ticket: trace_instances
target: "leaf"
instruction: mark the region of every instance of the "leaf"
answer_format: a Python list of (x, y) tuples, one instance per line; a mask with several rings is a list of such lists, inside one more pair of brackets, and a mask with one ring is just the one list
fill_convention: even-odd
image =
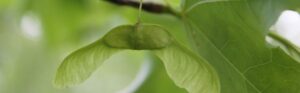
[(102, 63), (112, 55), (117, 52), (121, 50), (119, 49), (111, 48), (105, 45), (102, 40), (100, 40), (91, 44), (72, 53), (64, 59), (63, 63), (62, 63), (58, 69), (54, 83), (56, 85), (59, 87), (65, 87), (70, 86), (81, 83), (82, 82), (88, 78)]
[(190, 11), (185, 11), (183, 20), (184, 22), (195, 51), (208, 61), (216, 70), (220, 78), (221, 88), (221, 93), (299, 93), (300, 79), (300, 64), (282, 51), (281, 49), (268, 47), (265, 41), (265, 37), (268, 32), (270, 27), (275, 21), (283, 10), (288, 9), (287, 1), (294, 2), (300, 2), (297, 0), (226, 0), (194, 5), (200, 2), (207, 1), (213, 1), (211, 0), (186, 0), (184, 7)]
[(178, 87), (184, 88), (190, 93), (218, 93), (220, 92), (219, 81), (218, 77), (215, 71), (214, 70), (203, 58), (199, 57), (183, 47), (178, 44), (173, 44), (166, 48), (159, 50), (154, 50), (154, 53), (161, 59), (165, 66), (167, 72), (170, 77), (175, 83)]

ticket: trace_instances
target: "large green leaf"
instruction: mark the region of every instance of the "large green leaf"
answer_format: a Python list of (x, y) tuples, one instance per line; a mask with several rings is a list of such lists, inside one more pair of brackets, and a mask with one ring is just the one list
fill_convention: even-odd
[(54, 83), (59, 87), (65, 87), (70, 86), (81, 83), (82, 82), (88, 78), (101, 64), (113, 54), (121, 50), (119, 49), (111, 48), (106, 45), (102, 40), (99, 40), (92, 44), (78, 50), (70, 54), (63, 62), (58, 69)]
[(186, 0), (183, 7), (184, 8), (183, 19), (186, 27), (190, 34), (190, 38), (193, 42), (195, 51), (196, 51), (210, 63), (212, 64), (217, 71), (220, 78), (221, 86), (221, 93), (300, 93), (300, 64), (294, 60), (280, 49), (268, 47), (265, 41), (265, 36), (269, 30), (268, 29), (274, 22), (282, 11), (289, 8), (296, 8), (298, 0)]
[(158, 50), (154, 50), (154, 53), (161, 59), (165, 66), (167, 72), (170, 77), (175, 83), (178, 87), (184, 88), (190, 93), (219, 93), (220, 91), (219, 79), (215, 71), (203, 58), (199, 57), (182, 46), (178, 44), (173, 44), (168, 47)]

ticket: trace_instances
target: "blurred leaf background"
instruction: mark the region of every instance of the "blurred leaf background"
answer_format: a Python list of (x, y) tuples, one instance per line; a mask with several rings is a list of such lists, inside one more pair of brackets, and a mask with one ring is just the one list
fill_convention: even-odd
[[(154, 58), (146, 52), (140, 51), (126, 51), (112, 57), (94, 74), (84, 83), (75, 87), (63, 89), (55, 88), (52, 84), (56, 69), (61, 62), (63, 58), (73, 51), (100, 38), (112, 28), (119, 25), (126, 24), (135, 24), (137, 16), (137, 9), (124, 6), (119, 6), (111, 4), (102, 0), (1, 0), (0, 3), (0, 93), (130, 93), (136, 90), (143, 80), (146, 80), (143, 86), (136, 92), (141, 93), (156, 93), (161, 92), (185, 93), (185, 90), (176, 87), (167, 75), (161, 63), (157, 60), (149, 60)], [(168, 15), (156, 15), (147, 13), (143, 13), (143, 22), (159, 24), (169, 29), (174, 36), (184, 43), (187, 40), (183, 31), (183, 27), (179, 20), (172, 16)], [(179, 9), (179, 0), (159, 1), (149, 0), (145, 2), (151, 2), (170, 5), (175, 9)]]
[[(124, 6), (119, 6), (111, 4), (102, 0), (0, 0), (0, 93), (131, 93), (136, 91), (136, 93), (186, 93), (185, 89), (177, 88), (167, 75), (162, 63), (155, 57), (144, 51), (126, 51), (112, 57), (101, 66), (96, 73), (91, 76), (86, 82), (78, 86), (64, 89), (55, 88), (52, 84), (56, 69), (63, 59), (66, 56), (73, 51), (100, 38), (112, 28), (124, 24), (135, 24), (137, 16), (137, 9)], [(148, 23), (159, 24), (167, 29), (182, 43), (188, 45), (186, 34), (182, 23), (173, 16), (165, 14), (160, 15), (143, 12), (142, 19), (144, 23)], [(180, 0), (144, 0), (147, 2), (151, 2), (169, 5), (175, 10), (179, 10), (180, 6)], [(285, 30), (279, 22), (275, 26), (280, 30)]]

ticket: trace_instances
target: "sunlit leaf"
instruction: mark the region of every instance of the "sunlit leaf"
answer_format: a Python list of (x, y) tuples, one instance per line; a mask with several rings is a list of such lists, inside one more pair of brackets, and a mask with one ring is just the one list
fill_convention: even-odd
[(184, 88), (190, 93), (219, 93), (220, 91), (219, 83), (219, 79), (214, 69), (202, 58), (197, 56), (187, 49), (186, 49), (182, 46), (178, 44), (175, 44), (160, 50), (155, 50), (155, 54), (161, 59), (165, 66), (167, 72), (170, 77), (175, 83), (178, 87)]
[(58, 69), (54, 83), (59, 87), (65, 87), (77, 84), (82, 82), (88, 78), (101, 64), (113, 54), (121, 50), (119, 49), (111, 48), (105, 45), (102, 40), (100, 40), (92, 44), (78, 50), (73, 53), (70, 54), (63, 62)]

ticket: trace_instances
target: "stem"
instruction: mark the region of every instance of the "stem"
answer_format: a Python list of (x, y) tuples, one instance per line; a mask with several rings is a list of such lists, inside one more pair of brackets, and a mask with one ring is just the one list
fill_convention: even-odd
[(269, 32), (268, 35), (268, 36), (277, 41), (287, 46), (292, 47), (293, 47), (293, 44), (289, 41), (280, 36), (273, 32)]
[(292, 50), (297, 52), (298, 54), (299, 52), (300, 51), (298, 46), (295, 45), (289, 41), (282, 37), (273, 32), (271, 32), (267, 35), (278, 42), (282, 44), (289, 49), (288, 50), (289, 52), (291, 48)]
[(299, 47), (295, 45), (289, 41), (280, 36), (273, 32), (271, 32), (267, 35), (270, 37), (280, 43), (281, 45), (278, 46), (281, 47), (284, 51), (285, 52), (289, 55), (294, 59), (299, 62), (300, 60), (300, 56), (299, 58), (300, 54), (300, 50)]
[(141, 16), (143, 4), (143, 0), (139, 0), (140, 3), (139, 4), (138, 19), (137, 21), (138, 25), (141, 21)]

